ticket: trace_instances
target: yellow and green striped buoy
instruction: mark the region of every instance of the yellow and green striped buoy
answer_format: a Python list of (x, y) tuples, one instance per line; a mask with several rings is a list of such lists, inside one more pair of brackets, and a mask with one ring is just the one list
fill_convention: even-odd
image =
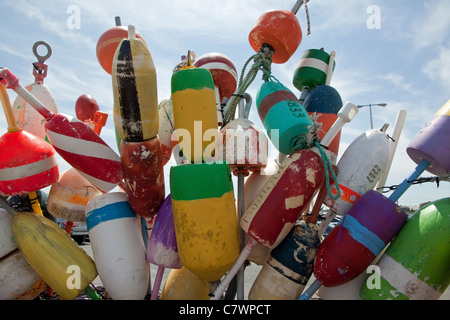
[(171, 167), (170, 174), (170, 184), (176, 236), (179, 256), (184, 266), (199, 277), (208, 281), (215, 281), (221, 278), (235, 262), (239, 254), (239, 246), (238, 225), (230, 167), (226, 164), (203, 164), (188, 164)]
[[(201, 68), (187, 68), (177, 72), (172, 75), (171, 86), (175, 133), (179, 140), (180, 146), (185, 157), (192, 163), (201, 163), (204, 159), (203, 155), (207, 146), (212, 144), (210, 151), (214, 150), (215, 139), (207, 133), (214, 133), (214, 130), (218, 131), (218, 122), (216, 106), (215, 88), (212, 76), (209, 70)], [(208, 129), (213, 129), (205, 134)], [(208, 155), (211, 156), (211, 151)]]

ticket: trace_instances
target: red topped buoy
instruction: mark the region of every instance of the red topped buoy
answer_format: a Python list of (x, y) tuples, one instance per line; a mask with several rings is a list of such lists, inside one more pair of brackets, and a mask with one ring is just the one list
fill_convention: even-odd
[(266, 45), (270, 46), (273, 51), (272, 62), (280, 64), (285, 63), (295, 52), (301, 43), (302, 37), (302, 33), (300, 24), (294, 12), (286, 10), (269, 10), (261, 15), (250, 32), (249, 37), (249, 41), (252, 48), (257, 52), (261, 48)]

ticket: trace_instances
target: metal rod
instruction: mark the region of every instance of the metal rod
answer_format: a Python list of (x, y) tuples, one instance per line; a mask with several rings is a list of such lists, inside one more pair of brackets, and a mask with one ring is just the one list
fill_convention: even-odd
[(300, 9), (303, 4), (309, 2), (309, 0), (303, 1), (305, 0), (298, 0), (294, 5), (292, 9), (290, 10), (295, 14), (297, 14), (298, 10)]

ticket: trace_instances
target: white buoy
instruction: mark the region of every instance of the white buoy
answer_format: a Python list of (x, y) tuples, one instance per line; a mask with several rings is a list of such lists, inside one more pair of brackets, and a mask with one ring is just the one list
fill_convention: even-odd
[(138, 219), (128, 202), (126, 193), (119, 192), (104, 194), (89, 201), (86, 207), (86, 221), (94, 257), (98, 273), (105, 288), (111, 297), (115, 300), (142, 300), (146, 296), (149, 280), (149, 266), (146, 260), (146, 249), (141, 235), (141, 231)]

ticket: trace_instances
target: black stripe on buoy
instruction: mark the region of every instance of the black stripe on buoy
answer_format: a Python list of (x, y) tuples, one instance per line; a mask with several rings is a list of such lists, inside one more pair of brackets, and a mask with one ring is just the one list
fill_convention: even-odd
[(136, 80), (132, 57), (131, 46), (130, 41), (122, 41), (119, 51), (118, 58), (119, 63), (117, 65), (117, 78), (119, 98), (120, 108), (120, 114), (122, 118), (122, 126), (124, 133), (127, 138), (126, 141), (132, 141), (136, 142), (143, 141), (143, 131), (141, 119), (140, 107), (137, 89)]

